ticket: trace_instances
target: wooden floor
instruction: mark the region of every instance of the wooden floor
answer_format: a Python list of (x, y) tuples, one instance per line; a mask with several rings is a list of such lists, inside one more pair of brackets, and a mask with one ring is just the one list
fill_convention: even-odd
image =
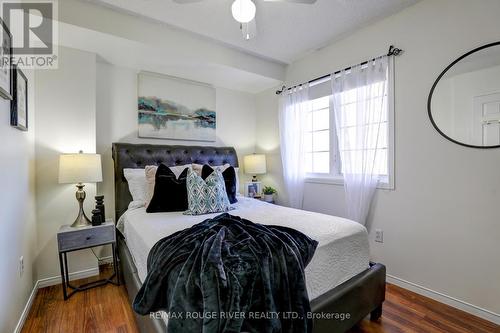
[(383, 314), (381, 320), (374, 322), (368, 320), (364, 320), (356, 327), (348, 332), (350, 333), (401, 332), (416, 332), (429, 333), (433, 332), (454, 333), (500, 333), (500, 326), (451, 307), (394, 285), (388, 284), (386, 292), (386, 299), (383, 306)]
[[(113, 332), (124, 333), (139, 333), (129, 301), (125, 287), (108, 284), (103, 286), (76, 293), (66, 301), (63, 300), (62, 285), (57, 285), (39, 289), (31, 308), (30, 312), (21, 332), (74, 333), (84, 332), (93, 333), (109, 333)], [(72, 282), (72, 284), (77, 285), (97, 280), (99, 278), (90, 278)], [(101, 277), (110, 275), (110, 270), (106, 269), (101, 272)]]
[[(112, 332), (127, 333), (138, 332), (135, 321), (124, 286), (108, 285), (88, 290), (74, 295), (67, 301), (63, 300), (61, 285), (40, 289), (38, 292), (22, 331), (22, 332), (75, 333), (83, 332), (88, 333), (103, 333)], [(430, 333), (434, 332), (453, 333), (500, 333), (500, 327), (484, 320), (393, 285), (388, 285), (382, 318), (377, 322), (371, 322), (365, 319), (348, 333), (409, 332), (415, 332)]]

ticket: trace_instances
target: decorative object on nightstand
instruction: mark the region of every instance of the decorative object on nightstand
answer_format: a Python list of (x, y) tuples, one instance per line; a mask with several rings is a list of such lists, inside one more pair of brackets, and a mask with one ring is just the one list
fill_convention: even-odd
[(245, 196), (248, 197), (259, 199), (261, 198), (262, 188), (262, 183), (257, 181), (256, 182), (252, 181), (253, 182), (246, 182), (245, 185)]
[[(59, 258), (64, 300), (66, 300), (76, 292), (85, 290), (109, 283), (120, 285), (117, 262), (116, 245), (116, 232), (113, 220), (109, 219), (104, 223), (98, 226), (90, 226), (79, 228), (74, 228), (68, 225), (61, 226), (57, 234)], [(112, 246), (113, 264), (113, 273), (110, 277), (78, 286), (70, 285), (67, 258), (67, 253), (70, 252), (109, 244)], [(67, 288), (73, 289), (68, 295)]]
[(59, 183), (76, 183), (77, 190), (76, 194), (76, 198), (79, 204), (79, 213), (76, 219), (70, 227), (83, 227), (90, 226), (91, 222), (85, 214), (83, 209), (83, 205), (86, 195), (85, 191), (83, 189), (85, 185), (82, 183), (93, 183), (102, 181), (102, 177), (101, 156), (98, 154), (85, 154), (81, 151), (77, 154), (64, 154), (60, 155), (59, 166)]
[(95, 208), (97, 209), (92, 210), (92, 226), (97, 226), (102, 224), (103, 222), (103, 218), (102, 213), (99, 209)]
[(266, 156), (263, 154), (250, 154), (252, 155), (248, 155), (244, 156), (244, 163), (245, 173), (248, 174), (253, 175), (252, 181), (257, 182), (258, 180), (256, 176), (257, 175), (261, 174), (265, 174), (267, 172), (266, 167)]
[(278, 193), (277, 192), (273, 187), (269, 186), (265, 186), (263, 189), (264, 199), (264, 201), (270, 203), (274, 203), (274, 195)]
[(105, 216), (104, 196), (105, 195), (97, 195), (99, 196), (95, 196), (96, 204), (95, 208), (100, 210), (101, 215), (104, 222)]

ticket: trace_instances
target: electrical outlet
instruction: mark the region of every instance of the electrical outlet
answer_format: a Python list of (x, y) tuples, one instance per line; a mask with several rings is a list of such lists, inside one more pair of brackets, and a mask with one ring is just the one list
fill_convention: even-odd
[(375, 232), (375, 242), (383, 243), (383, 230), (381, 229), (376, 229)]
[(24, 272), (24, 258), (22, 255), (19, 259), (19, 275), (21, 278)]

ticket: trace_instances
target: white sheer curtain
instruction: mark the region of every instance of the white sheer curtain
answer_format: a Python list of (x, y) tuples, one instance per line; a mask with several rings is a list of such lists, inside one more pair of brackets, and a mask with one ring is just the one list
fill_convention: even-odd
[(365, 225), (371, 202), (379, 179), (379, 175), (387, 173), (387, 140), (387, 98), (389, 61), (388, 57), (384, 56), (368, 62), (368, 64), (355, 66), (348, 70), (336, 75), (332, 74), (332, 99), (337, 136), (345, 188), (348, 218)]
[(309, 100), (309, 84), (305, 84), (288, 91), (284, 91), (280, 99), (279, 124), (280, 133), (281, 153), (284, 181), (289, 200), (289, 206), (296, 208), (302, 208), (305, 171), (305, 162), (304, 129), (306, 122), (307, 113), (311, 110), (311, 104)]

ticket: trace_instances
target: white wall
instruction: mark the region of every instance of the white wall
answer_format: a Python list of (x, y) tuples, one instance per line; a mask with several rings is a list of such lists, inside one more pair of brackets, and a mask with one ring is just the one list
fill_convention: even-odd
[(275, 197), (276, 204), (285, 204), (288, 199), (287, 193), (284, 189), (282, 174), (282, 166), (280, 152), (279, 124), (277, 111), (279, 106), (277, 95), (275, 93), (275, 89), (271, 89), (256, 95), (257, 129), (256, 127), (257, 135), (256, 139), (258, 151), (266, 154), (267, 173), (259, 177), (264, 186), (271, 186), (277, 190)]
[[(35, 194), (34, 171), (34, 140), (35, 132), (34, 81), (35, 77), (33, 71), (23, 71), (28, 79), (28, 120), (29, 132), (20, 131), (10, 126), (10, 102), (2, 99), (0, 101), (0, 154), (1, 158), (0, 169), (0, 181), (2, 188), (0, 196), (0, 296), (0, 332), (13, 332), (34, 285), (36, 279), (33, 267), (36, 251)], [(19, 271), (19, 260), (20, 256), (24, 256), (24, 274), (20, 278)]]
[[(81, 150), (88, 153), (96, 152), (96, 54), (60, 47), (59, 52), (59, 69), (37, 71), (36, 80), (36, 104), (37, 108), (36, 127), (36, 186), (38, 238), (38, 254), (36, 262), (38, 279), (56, 277), (60, 274), (58, 258), (56, 235), (61, 225), (72, 223), (78, 214), (78, 204), (75, 198), (76, 188), (74, 184), (58, 184), (58, 161), (60, 153), (75, 153)], [(68, 257), (70, 272), (74, 272), (97, 267), (97, 262), (90, 250), (71, 252)], [(85, 209), (88, 215), (95, 204), (95, 184), (87, 184), (85, 188), (87, 195)]]
[[(97, 63), (97, 152), (102, 154), (104, 182), (98, 185), (99, 192), (105, 195), (106, 212), (109, 217), (114, 217), (114, 178), (113, 163), (111, 155), (111, 143), (118, 142), (163, 144), (197, 145), (235, 146), (242, 165), (243, 156), (254, 152), (255, 145), (256, 121), (254, 95), (220, 88), (216, 88), (217, 136), (217, 142), (202, 142), (138, 138), (137, 97), (137, 75), (138, 71), (103, 63)], [(241, 167), (240, 180), (248, 179), (248, 176), (244, 175)]]
[[(499, 150), (480, 150), (465, 148), (447, 141), (434, 130), (427, 116), (426, 104), (429, 91), (435, 79), (448, 64), (462, 54), (476, 47), (499, 39), (500, 23), (497, 16), (500, 11), (500, 2), (495, 0), (470, 1), (466, 0), (425, 0), (391, 17), (358, 31), (349, 37), (322, 49), (291, 65), (288, 70), (286, 81), (290, 84), (302, 82), (387, 52), (388, 45), (393, 44), (405, 50), (404, 54), (396, 59), (396, 74), (395, 108), (396, 126), (395, 176), (396, 188), (393, 192), (378, 189), (368, 223), (370, 234), (372, 259), (386, 264), (389, 274), (496, 313), (500, 313), (500, 267), (498, 263), (500, 252), (500, 226), (498, 210), (500, 199), (500, 178), (498, 172), (500, 157)], [(271, 96), (273, 91), (258, 95), (257, 145), (260, 151), (272, 151), (275, 157), (278, 138), (276, 101)], [(344, 191), (341, 186), (313, 184), (306, 184), (304, 208), (336, 215), (344, 215)], [(383, 244), (373, 242), (376, 227), (385, 231)], [(281, 175), (277, 175), (275, 182), (280, 183)]]

